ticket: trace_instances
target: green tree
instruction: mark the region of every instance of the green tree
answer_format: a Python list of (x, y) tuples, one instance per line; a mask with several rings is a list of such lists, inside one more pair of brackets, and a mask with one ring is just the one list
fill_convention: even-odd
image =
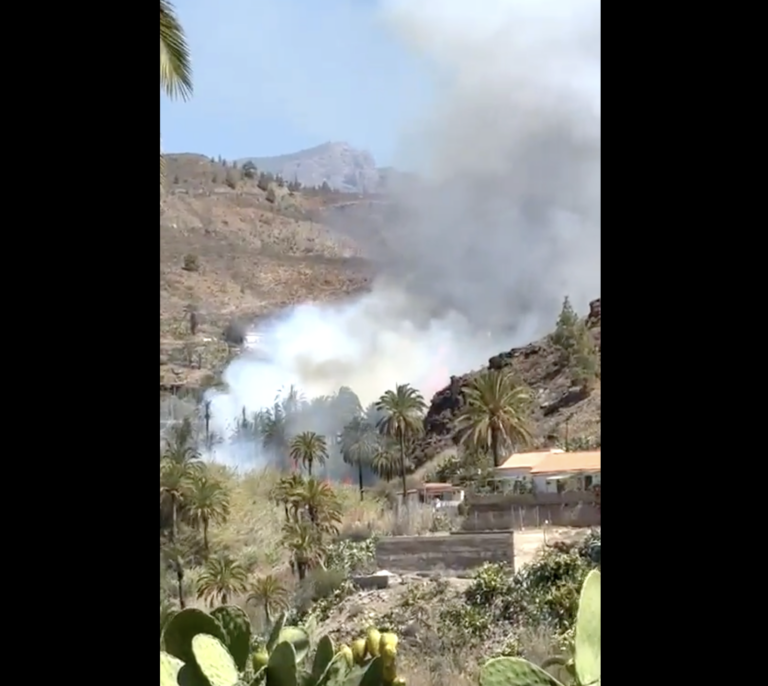
[[(191, 96), (193, 88), (190, 54), (183, 29), (177, 18), (174, 6), (169, 0), (160, 0), (160, 88), (171, 99), (179, 98), (185, 100)], [(160, 183), (162, 187), (164, 177), (164, 161), (161, 149), (160, 160)]]
[(574, 336), (574, 344), (569, 363), (571, 382), (584, 389), (588, 389), (596, 379), (600, 378), (600, 358), (591, 333), (584, 321), (579, 321), (575, 327)]
[(283, 530), (283, 545), (290, 552), (292, 570), (297, 574), (300, 581), (305, 580), (307, 571), (315, 565), (321, 563), (324, 558), (324, 542), (322, 534), (310, 521), (298, 520), (285, 523)]
[(257, 418), (258, 429), (261, 434), (263, 448), (274, 455), (283, 462), (290, 453), (290, 440), (288, 434), (288, 418), (286, 410), (281, 403), (275, 403), (273, 407), (260, 412)]
[(379, 447), (378, 435), (374, 424), (368, 422), (365, 417), (359, 416), (353, 418), (343, 429), (341, 437), (341, 454), (345, 463), (355, 466), (357, 470), (360, 500), (364, 500), (364, 486), (363, 479), (365, 467), (369, 467)]
[(531, 438), (527, 424), (527, 413), (531, 396), (525, 387), (517, 385), (507, 369), (484, 371), (473, 379), (471, 383), (463, 389), (465, 403), (456, 421), (455, 426), (460, 442), (476, 449), (490, 449), (495, 467), (501, 466), (501, 448), (511, 445), (526, 445)]
[(374, 472), (388, 483), (392, 481), (398, 474), (398, 470), (400, 460), (397, 449), (393, 450), (391, 445), (384, 444), (379, 446), (372, 458), (371, 465)]
[(208, 536), (210, 523), (222, 523), (226, 521), (230, 512), (230, 495), (226, 487), (219, 481), (203, 473), (194, 479), (188, 495), (185, 511), (189, 521), (202, 530), (204, 550), (207, 556), (209, 552), (209, 543)]
[(326, 462), (328, 455), (327, 443), (325, 437), (311, 431), (306, 431), (299, 434), (291, 441), (290, 448), (290, 456), (295, 464), (300, 464), (306, 466), (308, 475), (312, 477), (312, 466), (316, 463), (322, 465)]
[(193, 443), (193, 433), (191, 421), (186, 417), (181, 424), (172, 428), (160, 458), (160, 498), (161, 508), (166, 507), (170, 513), (171, 523), (171, 540), (175, 542), (178, 532), (178, 521), (180, 509), (191, 490), (197, 477), (201, 475), (204, 467), (199, 454)]
[(599, 356), (591, 333), (585, 321), (579, 318), (572, 306), (567, 295), (556, 323), (555, 331), (551, 335), (552, 344), (557, 348), (561, 364), (568, 368), (572, 383), (586, 389), (600, 375)]
[(331, 486), (311, 476), (292, 492), (295, 513), (305, 512), (311, 522), (321, 533), (334, 535), (338, 533), (338, 529), (342, 518), (342, 510), (341, 505), (335, 492)]
[(423, 416), (426, 406), (424, 399), (420, 392), (407, 384), (398, 384), (394, 390), (389, 390), (384, 393), (376, 404), (376, 409), (383, 413), (376, 427), (381, 434), (396, 440), (399, 448), (399, 459), (400, 475), (402, 480), (403, 498), (404, 503), (407, 507), (406, 462), (405, 447), (408, 439), (422, 431), (423, 427)]
[(256, 580), (253, 586), (252, 591), (247, 600), (248, 603), (253, 602), (258, 604), (263, 610), (267, 624), (271, 626), (273, 613), (287, 610), (289, 606), (289, 592), (285, 585), (275, 575), (269, 574)]
[(561, 310), (556, 323), (555, 330), (550, 337), (553, 344), (558, 350), (562, 364), (569, 364), (572, 356), (577, 344), (577, 327), (580, 320), (573, 307), (568, 296), (565, 296), (563, 302)]
[(248, 576), (247, 569), (227, 554), (222, 553), (208, 559), (198, 580), (197, 587), (197, 597), (202, 599), (210, 605), (217, 604), (227, 604), (231, 596), (247, 592), (248, 586)]

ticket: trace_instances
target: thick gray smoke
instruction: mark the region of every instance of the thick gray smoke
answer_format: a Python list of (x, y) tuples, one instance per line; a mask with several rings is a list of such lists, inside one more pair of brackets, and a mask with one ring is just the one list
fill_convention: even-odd
[(417, 162), (424, 171), (424, 182), (396, 190), (397, 221), (386, 224), (372, 254), (383, 273), (369, 294), (351, 304), (324, 307), (307, 305), (285, 314), (271, 326), (265, 358), (241, 357), (225, 371), (230, 393), (214, 397), (214, 415), (221, 422), (272, 403), (278, 389), (295, 384), (309, 397), (351, 387), (366, 404), (397, 383), (408, 382), (420, 388), (427, 399), (447, 382), (450, 373), (462, 373), (485, 363), (489, 355), (536, 338), (551, 329), (564, 294), (581, 310), (600, 293), (600, 1), (594, 0), (484, 0), (483, 4), (452, 0), (393, 0), (384, 4), (383, 16), (402, 41), (434, 65), (441, 78), (435, 105), (402, 133), (409, 162)]

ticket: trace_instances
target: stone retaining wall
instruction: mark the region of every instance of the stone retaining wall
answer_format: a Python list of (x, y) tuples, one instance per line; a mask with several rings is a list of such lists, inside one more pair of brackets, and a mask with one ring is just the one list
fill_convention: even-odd
[(376, 547), (376, 560), (379, 568), (399, 573), (433, 571), (468, 571), (476, 568), (487, 562), (506, 562), (513, 565), (514, 559), (514, 547), (512, 532), (495, 532), (487, 533), (479, 532), (470, 534), (461, 533), (440, 535), (401, 537), (387, 537), (380, 540)]

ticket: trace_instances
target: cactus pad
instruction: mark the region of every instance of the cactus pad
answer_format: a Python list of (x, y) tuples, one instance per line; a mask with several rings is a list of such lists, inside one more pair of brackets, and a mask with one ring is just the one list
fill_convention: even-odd
[(319, 683), (326, 672), (330, 667), (335, 655), (335, 650), (333, 642), (329, 636), (325, 635), (318, 642), (312, 665), (312, 676), (315, 683)]
[(287, 642), (279, 642), (271, 654), (266, 670), (268, 686), (295, 686), (298, 682), (298, 671), (296, 654), (291, 643)]
[(248, 617), (241, 608), (234, 606), (222, 606), (212, 610), (211, 615), (220, 623), (226, 638), (225, 644), (239, 671), (244, 671), (246, 667), (250, 653), (251, 627)]
[(384, 681), (384, 673), (383, 664), (380, 658), (374, 658), (367, 666), (357, 686), (380, 686)]
[(521, 658), (499, 657), (488, 661), (482, 667), (480, 673), (480, 686), (561, 686), (559, 681), (537, 666)]
[(284, 626), (279, 633), (278, 644), (285, 642), (291, 644), (295, 652), (296, 662), (301, 662), (308, 653), (310, 641), (309, 636), (305, 630), (298, 627), (288, 626)]
[(184, 663), (177, 658), (163, 651), (160, 651), (160, 686), (177, 686), (177, 680), (178, 674)]
[(201, 672), (206, 678), (211, 686), (236, 686), (239, 676), (235, 662), (223, 642), (212, 636), (205, 634), (198, 634), (192, 638), (192, 649), (197, 664)]
[(194, 655), (192, 651), (192, 639), (199, 634), (207, 634), (215, 637), (225, 643), (226, 639), (222, 627), (214, 617), (200, 610), (192, 608), (188, 608), (179, 612), (168, 622), (163, 635), (164, 646), (166, 651), (183, 662), (190, 663), (194, 661)]
[(270, 653), (274, 650), (279, 641), (280, 634), (285, 624), (286, 617), (286, 613), (282, 613), (274, 623), (270, 632), (270, 635), (267, 641), (266, 648), (267, 652)]
[(593, 570), (587, 575), (581, 590), (575, 630), (575, 666), (578, 682), (584, 686), (590, 686), (600, 681), (601, 675), (601, 575), (599, 571)]

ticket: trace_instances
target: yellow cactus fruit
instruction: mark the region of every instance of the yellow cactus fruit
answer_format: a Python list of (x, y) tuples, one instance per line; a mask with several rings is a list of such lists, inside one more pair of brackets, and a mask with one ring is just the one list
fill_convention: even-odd
[(343, 658), (346, 663), (349, 667), (353, 666), (354, 662), (354, 657), (352, 649), (346, 645), (342, 645), (338, 652)]
[(269, 659), (269, 653), (264, 649), (262, 649), (254, 653), (253, 653), (251, 658), (254, 671), (259, 671), (263, 667), (267, 666)]
[(398, 636), (394, 633), (386, 632), (381, 634), (379, 646), (380, 646), (380, 651), (383, 655), (383, 653), (385, 646), (390, 646), (396, 651), (398, 643)]
[(381, 648), (380, 653), (382, 660), (385, 664), (389, 663), (393, 663), (396, 657), (396, 649), (391, 645), (385, 645)]
[(402, 677), (396, 677), (392, 682), (392, 686), (406, 686), (406, 682), (404, 678)]
[(369, 655), (373, 657), (379, 657), (379, 647), (381, 636), (380, 632), (376, 628), (371, 628), (367, 631), (366, 642), (366, 647)]
[(354, 661), (358, 664), (362, 664), (365, 659), (366, 649), (366, 640), (362, 638), (353, 641), (351, 645), (351, 652), (352, 652)]

